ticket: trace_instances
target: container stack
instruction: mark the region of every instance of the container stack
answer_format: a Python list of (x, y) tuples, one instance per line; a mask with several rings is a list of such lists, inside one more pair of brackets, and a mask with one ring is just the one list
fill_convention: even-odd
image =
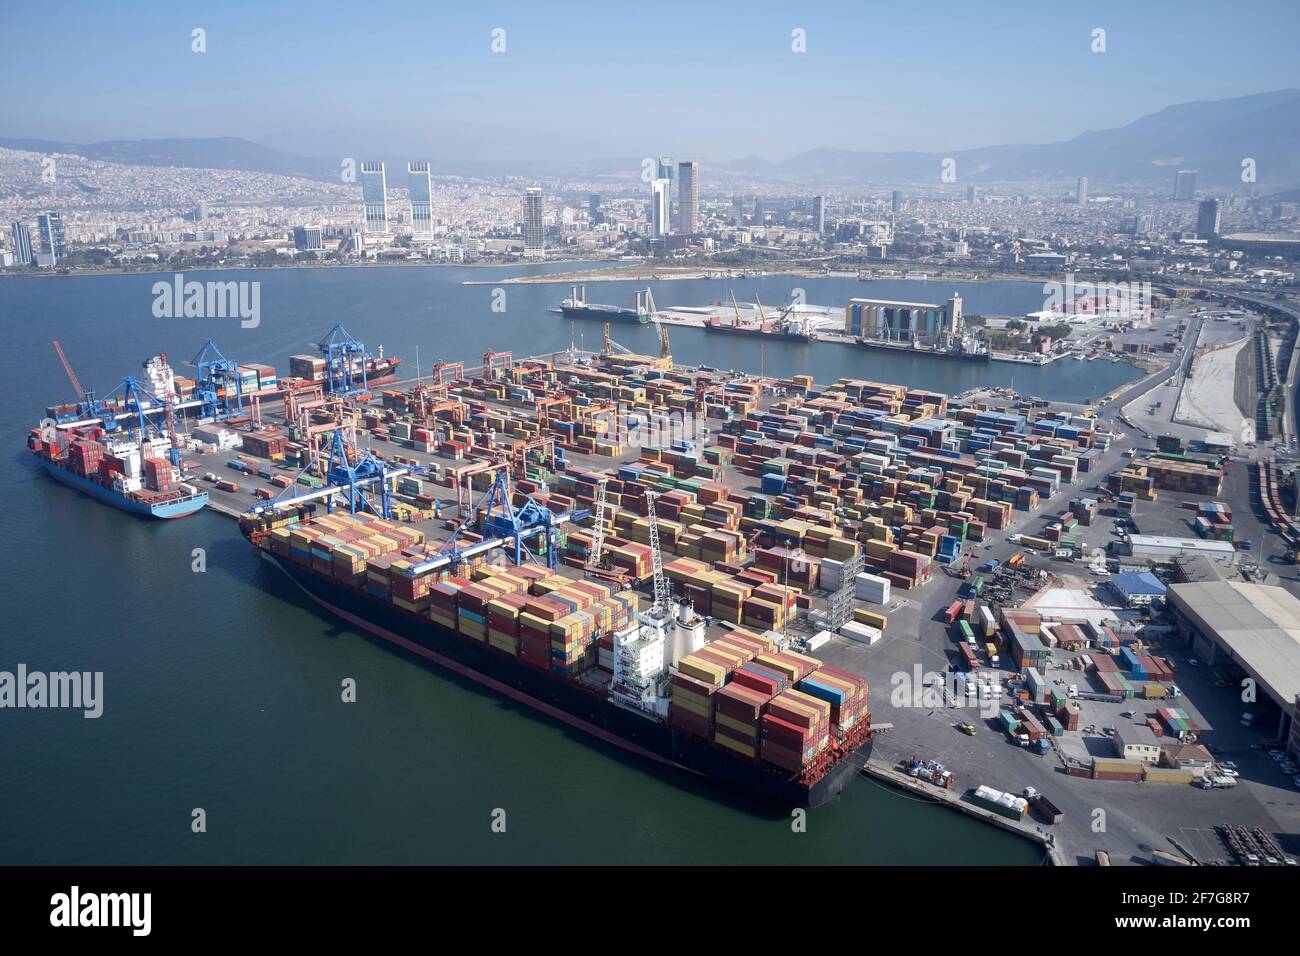
[(830, 730), (836, 736), (841, 736), (853, 728), (861, 719), (869, 719), (868, 700), (868, 687), (865, 677), (823, 664), (808, 677), (799, 682), (798, 686), (800, 691), (826, 702), (829, 706)]
[(715, 695), (714, 743), (750, 760), (755, 760), (759, 757), (760, 735), (760, 723), (771, 695), (734, 680), (721, 688)]
[(817, 697), (792, 689), (781, 693), (772, 700), (762, 721), (761, 732), (761, 756), (764, 761), (793, 773), (799, 773), (828, 746), (830, 729), (830, 705)]

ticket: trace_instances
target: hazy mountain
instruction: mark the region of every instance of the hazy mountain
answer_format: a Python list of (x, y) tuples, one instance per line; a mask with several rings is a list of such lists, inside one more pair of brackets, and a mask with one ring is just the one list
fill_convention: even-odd
[(944, 158), (955, 158), (957, 177), (961, 182), (1068, 180), (1084, 174), (1094, 183), (1172, 180), (1178, 168), (1198, 169), (1198, 185), (1241, 185), (1242, 159), (1254, 158), (1261, 191), (1271, 192), (1300, 182), (1300, 90), (1291, 89), (1230, 99), (1177, 104), (1116, 129), (1086, 132), (1070, 140), (1051, 144), (992, 146), (946, 153), (880, 152), (816, 149), (772, 165), (743, 160), (720, 164), (728, 171), (762, 173), (790, 179), (850, 183), (873, 182), (937, 182)]
[(247, 140), (234, 137), (213, 138), (181, 138), (150, 140), (122, 140), (80, 144), (45, 140), (0, 138), (0, 147), (47, 153), (51, 152), (72, 153), (91, 159), (124, 164), (255, 171), (316, 179), (336, 179), (338, 165), (329, 161), (297, 156), (269, 148)]
[[(776, 163), (756, 156), (720, 162), (701, 160), (716, 182), (745, 177), (829, 185), (938, 182), (943, 159), (955, 159), (958, 182), (1071, 180), (1085, 174), (1095, 184), (1126, 182), (1172, 182), (1177, 168), (1198, 169), (1198, 186), (1241, 186), (1241, 160), (1255, 159), (1259, 188), (1265, 195), (1300, 186), (1300, 90), (1290, 89), (1229, 99), (1176, 104), (1120, 128), (1086, 132), (1064, 142), (991, 146), (948, 152), (869, 152), (818, 148)], [(0, 146), (43, 152), (71, 152), (94, 159), (131, 164), (249, 170), (337, 181), (341, 159), (306, 158), (236, 137), (201, 139), (126, 140), (83, 144), (0, 137)], [(434, 174), (480, 177), (608, 177), (633, 181), (640, 175), (640, 157), (562, 161), (429, 159)], [(386, 156), (392, 150), (381, 149), (364, 156), (386, 161), (390, 185), (404, 185), (404, 162), (417, 156)], [(354, 150), (341, 150), (339, 156), (362, 156)]]

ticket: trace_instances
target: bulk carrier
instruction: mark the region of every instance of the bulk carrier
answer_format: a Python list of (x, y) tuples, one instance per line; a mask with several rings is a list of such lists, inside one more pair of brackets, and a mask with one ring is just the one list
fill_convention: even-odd
[[(870, 755), (871, 734), (866, 681), (799, 654), (778, 652), (769, 638), (741, 630), (704, 644), (705, 623), (687, 605), (660, 601), (638, 615), (636, 594), (605, 582), (573, 579), (534, 564), (498, 566), (481, 563), (499, 541), (486, 538), (457, 557), (442, 546), (424, 545), (422, 533), (408, 526), (363, 515), (314, 515), (306, 504), (243, 515), (239, 527), (263, 559), (287, 576), (314, 603), (353, 626), (449, 671), (649, 760), (683, 769), (786, 805), (817, 807), (837, 795)], [(593, 667), (598, 646), (612, 650), (613, 672)], [(670, 651), (702, 648), (677, 659)]]
[(561, 301), (560, 309), (552, 310), (565, 318), (574, 319), (584, 319), (625, 324), (646, 324), (651, 320), (654, 310), (649, 290), (637, 290), (635, 308), (603, 304), (587, 303), (585, 286), (572, 286), (570, 297)]

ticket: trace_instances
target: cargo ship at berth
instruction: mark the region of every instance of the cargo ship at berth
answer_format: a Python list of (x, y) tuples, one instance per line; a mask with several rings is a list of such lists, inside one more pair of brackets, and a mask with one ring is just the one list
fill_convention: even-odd
[(29, 430), (27, 446), (49, 476), (102, 502), (141, 516), (162, 519), (182, 518), (201, 510), (208, 503), (208, 492), (183, 481), (175, 427), (175, 379), (164, 354), (145, 361), (143, 381), (128, 377), (121, 386), (121, 396), (100, 402), (82, 390), (57, 341), (54, 346), (83, 402), (77, 405), (51, 407), (42, 426)]
[(646, 324), (651, 320), (653, 310), (648, 290), (639, 290), (636, 294), (636, 304), (634, 308), (603, 304), (587, 303), (585, 286), (573, 286), (570, 297), (563, 300), (558, 310), (551, 310), (568, 319), (582, 319), (625, 324)]
[(726, 323), (719, 320), (711, 320), (702, 327), (708, 333), (781, 339), (807, 343), (817, 341), (814, 333), (789, 327), (777, 327), (769, 323), (763, 324), (741, 323)]
[(986, 363), (990, 362), (990, 353), (986, 350), (974, 350), (963, 348), (952, 348), (948, 349), (924, 346), (916, 346), (908, 342), (896, 342), (887, 340), (856, 337), (853, 342), (857, 347), (870, 350), (969, 362)]
[[(657, 660), (664, 642), (706, 626), (686, 605), (636, 613), (637, 595), (609, 583), (561, 577), (540, 564), (456, 566), (459, 577), (448, 575), (450, 556), (432, 544), (425, 549), (418, 529), (368, 516), (339, 514), (315, 517), (299, 506), (290, 511), (243, 515), (239, 526), (262, 559), (286, 576), (315, 604), (353, 626), (437, 666), (655, 763), (692, 772), (786, 806), (817, 807), (837, 795), (868, 759), (872, 745), (866, 681), (794, 653), (759, 654), (716, 688), (688, 675), (689, 659), (673, 677), (661, 674), (674, 688), (671, 705), (638, 679), (637, 667)], [(573, 633), (574, 614), (556, 618), (538, 636), (530, 630), (531, 610), (559, 613), (595, 595), (605, 595), (580, 614), (594, 620), (607, 618), (615, 650), (613, 674), (584, 665), (596, 650), (563, 650)], [(700, 709), (691, 697), (702, 688), (716, 698), (721, 746), (707, 735), (714, 718), (692, 716)], [(743, 735), (722, 728), (749, 724), (762, 729), (761, 758), (755, 729), (751, 757), (732, 749)], [(702, 646), (728, 656), (755, 642), (737, 632)], [(425, 568), (437, 567), (423, 597), (415, 598)], [(701, 651), (692, 656), (706, 669), (717, 656)], [(381, 549), (401, 548), (368, 560), (377, 540)], [(781, 675), (765, 666), (790, 669)]]

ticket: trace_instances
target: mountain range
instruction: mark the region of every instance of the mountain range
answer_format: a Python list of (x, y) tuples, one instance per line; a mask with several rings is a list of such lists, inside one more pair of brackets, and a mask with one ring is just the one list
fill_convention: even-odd
[[(1142, 117), (1123, 127), (1085, 132), (1069, 140), (1051, 143), (1002, 145), (947, 152), (865, 151), (818, 148), (776, 162), (754, 156), (722, 161), (700, 161), (715, 180), (756, 179), (831, 187), (938, 182), (944, 160), (954, 159), (957, 181), (968, 183), (1069, 181), (1087, 175), (1091, 184), (1172, 182), (1177, 169), (1198, 169), (1198, 186), (1242, 187), (1243, 160), (1253, 160), (1260, 192), (1267, 194), (1300, 187), (1300, 90), (1289, 89), (1226, 99), (1178, 104)], [(0, 137), (0, 146), (31, 151), (75, 153), (91, 159), (130, 164), (244, 170), (337, 182), (341, 161), (299, 156), (236, 137), (106, 141), (88, 144)], [(574, 161), (483, 161), (430, 158), (433, 174), (478, 177), (607, 177), (632, 179), (640, 169), (640, 157)], [(391, 184), (402, 185), (401, 163), (418, 157), (384, 157), (382, 148), (364, 158), (386, 160)]]

